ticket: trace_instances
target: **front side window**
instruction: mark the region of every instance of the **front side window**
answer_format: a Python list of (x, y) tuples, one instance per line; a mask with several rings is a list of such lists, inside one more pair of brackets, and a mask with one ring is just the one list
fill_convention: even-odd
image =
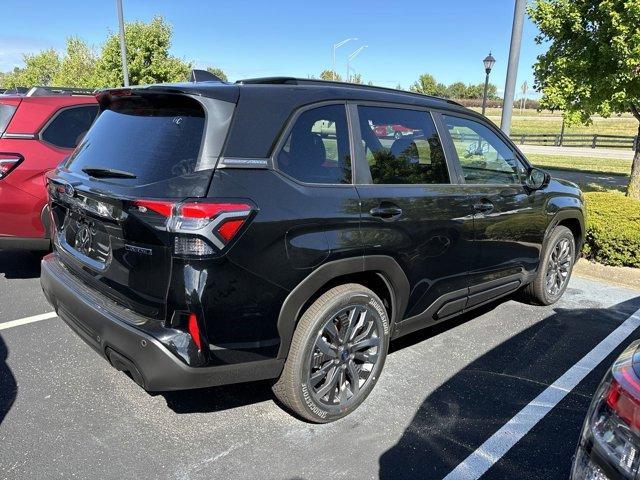
[(449, 176), (443, 149), (431, 116), (429, 112), (397, 108), (361, 106), (358, 109), (361, 133), (373, 184), (449, 184)]
[(515, 156), (513, 150), (490, 129), (481, 123), (464, 118), (444, 115), (443, 118), (453, 142), (462, 168), (465, 182), (469, 184), (517, 184), (521, 182), (525, 172), (525, 168)]
[(345, 105), (328, 105), (305, 111), (297, 118), (287, 139), (277, 156), (277, 165), (280, 171), (300, 181), (308, 183), (331, 184), (351, 184), (351, 164), (349, 136), (345, 110)]
[(41, 137), (45, 141), (60, 148), (74, 149), (80, 142), (89, 129), (98, 114), (98, 105), (87, 105), (83, 106), (73, 107), (60, 111), (43, 131)]

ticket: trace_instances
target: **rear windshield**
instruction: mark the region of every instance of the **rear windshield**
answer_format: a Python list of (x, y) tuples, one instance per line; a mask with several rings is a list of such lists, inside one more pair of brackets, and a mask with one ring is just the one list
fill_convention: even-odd
[(13, 105), (5, 104), (0, 104), (0, 135), (4, 133), (12, 117), (15, 112), (17, 107)]
[(107, 110), (103, 111), (65, 165), (69, 170), (79, 173), (86, 168), (103, 168), (123, 171), (135, 175), (136, 179), (117, 179), (128, 185), (141, 185), (160, 181), (196, 172), (205, 128), (205, 112), (200, 103), (188, 97), (172, 95), (159, 95), (140, 97), (126, 98), (112, 102)]

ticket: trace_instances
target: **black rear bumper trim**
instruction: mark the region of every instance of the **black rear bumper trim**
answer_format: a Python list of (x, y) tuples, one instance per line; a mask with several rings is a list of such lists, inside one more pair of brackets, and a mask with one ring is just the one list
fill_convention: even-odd
[(190, 389), (258, 380), (277, 378), (282, 370), (284, 361), (277, 359), (270, 359), (251, 362), (205, 367), (189, 367), (172, 353), (157, 339), (132, 325), (139, 321), (139, 317), (131, 313), (131, 319), (126, 318), (126, 310), (115, 312), (88, 294), (85, 287), (60, 264), (55, 253), (45, 256), (42, 262), (41, 284), (46, 297), (53, 306), (61, 319), (66, 323), (89, 345), (117, 368), (127, 372), (148, 391), (164, 391)]
[(0, 250), (23, 250), (46, 251), (51, 249), (51, 243), (48, 238), (26, 237), (0, 236)]

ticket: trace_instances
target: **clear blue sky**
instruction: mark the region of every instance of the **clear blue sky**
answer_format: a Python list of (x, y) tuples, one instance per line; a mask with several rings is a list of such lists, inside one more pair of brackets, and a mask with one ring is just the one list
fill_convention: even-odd
[[(274, 0), (266, 1), (124, 0), (125, 19), (130, 20), (149, 20), (155, 13), (164, 16), (174, 27), (172, 53), (203, 67), (214, 65), (223, 68), (232, 80), (258, 76), (287, 75), (299, 76), (318, 75), (323, 69), (332, 68), (332, 44), (349, 37), (359, 37), (337, 51), (337, 72), (345, 76), (346, 56), (361, 45), (369, 45), (352, 64), (365, 81), (392, 87), (400, 83), (405, 89), (422, 73), (430, 73), (445, 84), (457, 81), (476, 83), (484, 81), (482, 60), (491, 49), (497, 60), (491, 79), (501, 93), (504, 85), (514, 4), (513, 0), (479, 1), (475, 0), (398, 2), (371, 0), (325, 0), (312, 2), (300, 0)], [(63, 49), (66, 36), (76, 35), (98, 48), (108, 32), (117, 30), (115, 0), (58, 0), (54, 1), (3, 0), (0, 40), (0, 72), (21, 64), (21, 55), (49, 47)], [(526, 19), (517, 86), (526, 82), (533, 84), (532, 65), (543, 47), (534, 44), (535, 26)]]

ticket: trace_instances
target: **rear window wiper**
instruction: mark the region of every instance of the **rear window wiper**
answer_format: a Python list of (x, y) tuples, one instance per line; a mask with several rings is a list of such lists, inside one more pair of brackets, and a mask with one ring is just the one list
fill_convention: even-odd
[(85, 173), (93, 177), (100, 178), (128, 178), (133, 179), (138, 177), (135, 174), (128, 172), (120, 170), (108, 168), (100, 167), (85, 167), (81, 169)]

